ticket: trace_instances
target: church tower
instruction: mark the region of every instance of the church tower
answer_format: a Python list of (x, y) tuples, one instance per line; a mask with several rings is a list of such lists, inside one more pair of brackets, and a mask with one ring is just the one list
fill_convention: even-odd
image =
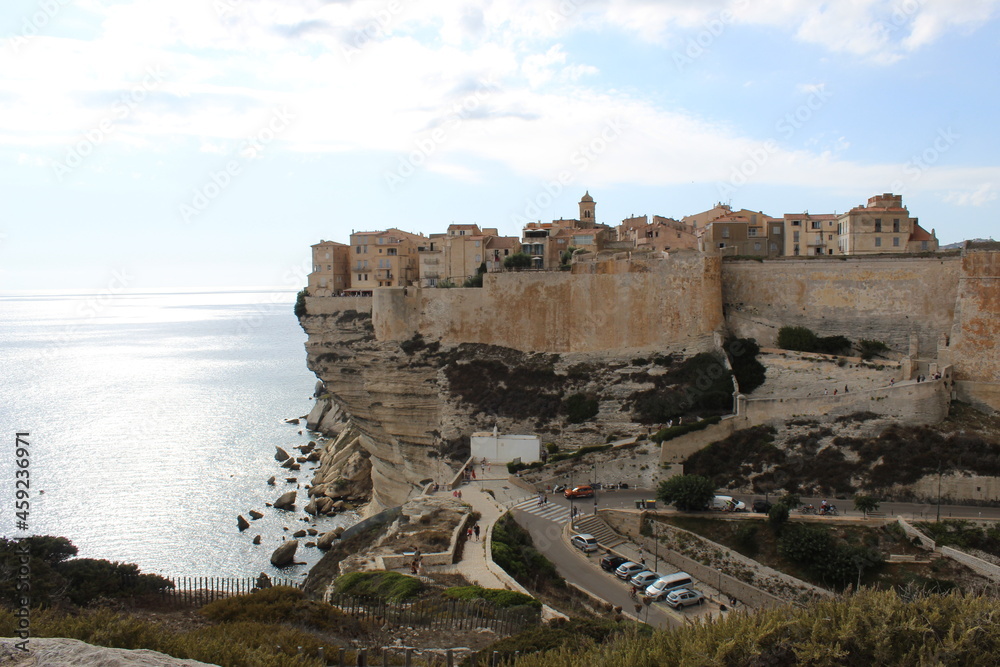
[(579, 214), (580, 228), (587, 229), (594, 228), (596, 221), (595, 213), (596, 203), (590, 195), (588, 190), (579, 203)]

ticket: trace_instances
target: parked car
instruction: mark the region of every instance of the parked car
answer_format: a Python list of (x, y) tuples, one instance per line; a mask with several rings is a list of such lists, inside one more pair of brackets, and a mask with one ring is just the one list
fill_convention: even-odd
[(617, 577), (623, 580), (627, 580), (636, 574), (646, 570), (644, 565), (630, 561), (626, 561), (616, 568), (615, 573)]
[(598, 550), (598, 543), (595, 537), (589, 534), (576, 534), (571, 539), (571, 544), (577, 548), (584, 552), (592, 552)]
[(682, 589), (676, 589), (667, 594), (664, 601), (670, 606), (675, 609), (696, 604), (704, 604), (704, 595), (696, 590)]
[(564, 496), (569, 499), (572, 498), (588, 498), (594, 496), (594, 489), (590, 486), (579, 486), (572, 489), (568, 489), (564, 491)]
[(640, 572), (629, 579), (630, 584), (644, 590), (650, 585), (661, 578), (663, 577), (658, 573), (647, 570)]
[(736, 500), (732, 496), (716, 495), (710, 502), (709, 509), (723, 511), (746, 511), (746, 505), (741, 501)]
[(685, 572), (678, 572), (673, 574), (664, 576), (646, 588), (645, 595), (659, 601), (667, 596), (671, 591), (684, 588), (693, 585), (693, 580), (691, 576)]
[(752, 511), (758, 513), (769, 513), (773, 506), (769, 501), (760, 499), (758, 499), (753, 501), (752, 506)]
[(617, 569), (617, 567), (626, 562), (628, 559), (620, 556), (606, 555), (601, 558), (600, 563), (601, 567), (606, 571), (613, 572)]

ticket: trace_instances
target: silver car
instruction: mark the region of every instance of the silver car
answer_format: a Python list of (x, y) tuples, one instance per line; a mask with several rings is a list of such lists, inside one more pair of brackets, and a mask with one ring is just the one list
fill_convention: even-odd
[(623, 563), (616, 569), (615, 573), (618, 578), (626, 581), (633, 576), (646, 570), (645, 566), (634, 562), (628, 561)]
[(662, 575), (646, 570), (648, 571), (643, 571), (633, 576), (629, 581), (629, 583), (643, 590), (656, 581), (661, 578)]
[(664, 601), (670, 606), (675, 609), (696, 604), (704, 604), (704, 595), (696, 590), (682, 589), (678, 589), (672, 591), (667, 594)]

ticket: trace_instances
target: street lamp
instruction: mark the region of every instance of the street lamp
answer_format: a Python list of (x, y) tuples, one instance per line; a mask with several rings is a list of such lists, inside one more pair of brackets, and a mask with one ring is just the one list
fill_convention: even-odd
[(596, 459), (593, 465), (594, 469), (594, 484), (593, 488), (594, 496), (594, 514), (596, 517), (598, 510), (598, 502), (597, 479), (597, 466)]

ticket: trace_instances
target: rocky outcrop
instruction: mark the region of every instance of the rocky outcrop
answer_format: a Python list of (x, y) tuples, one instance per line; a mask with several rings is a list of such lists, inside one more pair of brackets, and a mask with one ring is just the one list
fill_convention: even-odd
[(28, 641), (30, 652), (19, 651), (14, 645), (20, 640), (7, 638), (0, 639), (0, 664), (9, 667), (64, 667), (76, 665), (99, 665), (103, 667), (215, 667), (214, 665), (193, 660), (180, 659), (155, 651), (143, 649), (133, 650), (94, 646), (75, 639), (59, 638), (33, 638)]
[(279, 498), (275, 500), (273, 507), (277, 509), (290, 510), (294, 509), (297, 492), (293, 490), (282, 494)]
[[(624, 350), (614, 353), (541, 354), (482, 344), (446, 345), (417, 336), (403, 342), (375, 340), (368, 298), (307, 298), (307, 314), (299, 319), (307, 334), (308, 366), (323, 380), (326, 393), (317, 400), (306, 422), (332, 438), (320, 451), (320, 465), (311, 482), (309, 495), (318, 501), (323, 498), (351, 500), (371, 496), (366, 515), (401, 504), (429, 481), (445, 482), (469, 455), (468, 437), (473, 432), (497, 429), (509, 433), (535, 433), (558, 440), (561, 446), (603, 444), (609, 436), (623, 437), (648, 428), (634, 423), (631, 406), (636, 392), (651, 389), (668, 370), (672, 353), (677, 360), (714, 347), (711, 334), (679, 343), (676, 349)], [(591, 395), (599, 400), (599, 413), (581, 424), (568, 424), (564, 400), (576, 393)]]
[(298, 545), (298, 539), (292, 539), (281, 544), (272, 554), (270, 561), (272, 565), (279, 568), (288, 566), (294, 563), (294, 558)]

